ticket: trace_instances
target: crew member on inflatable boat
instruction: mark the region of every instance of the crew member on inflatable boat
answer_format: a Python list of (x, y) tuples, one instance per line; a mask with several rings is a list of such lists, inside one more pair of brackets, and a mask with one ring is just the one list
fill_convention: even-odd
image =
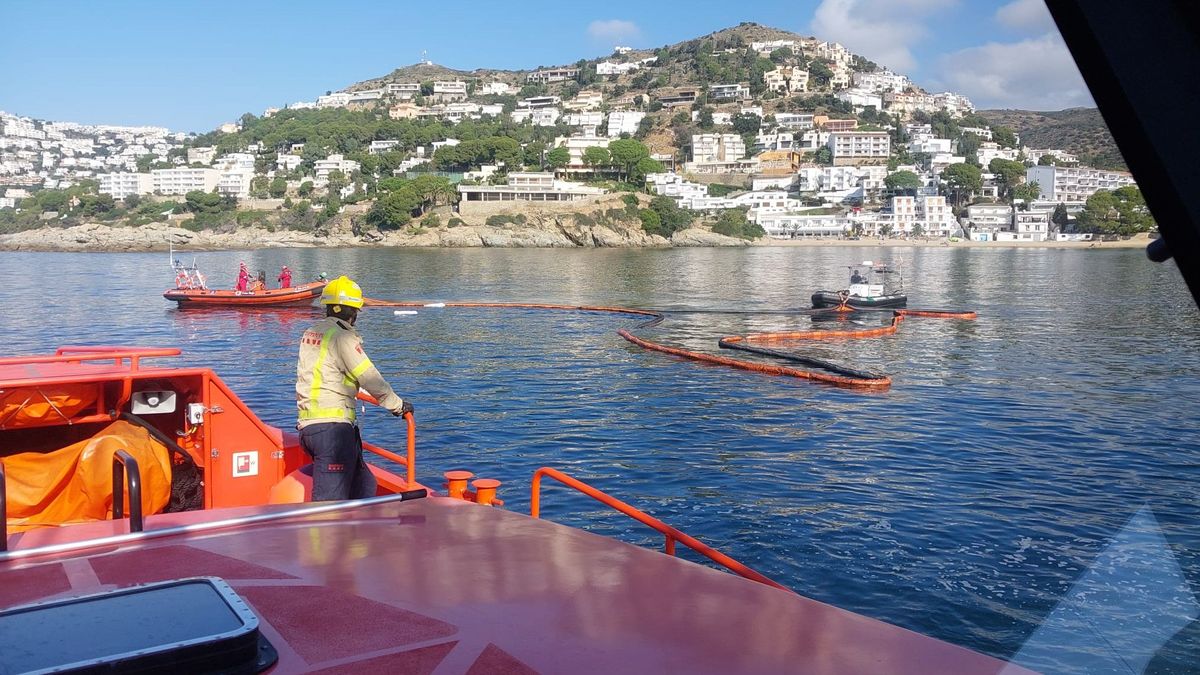
[(354, 327), (357, 316), (364, 303), (361, 287), (345, 276), (341, 276), (325, 285), (320, 301), (326, 308), (326, 317), (304, 332), (299, 347), (296, 390), (301, 447), (313, 458), (312, 500), (319, 501), (373, 497), (376, 493), (376, 481), (364, 462), (361, 437), (356, 422), (356, 396), (360, 388), (375, 397), (382, 406), (398, 416), (414, 411), (412, 404), (398, 396), (364, 352), (361, 337)]

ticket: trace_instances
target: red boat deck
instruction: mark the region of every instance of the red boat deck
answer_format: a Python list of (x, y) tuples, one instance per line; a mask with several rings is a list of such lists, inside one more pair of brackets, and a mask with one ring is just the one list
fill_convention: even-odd
[[(730, 574), (561, 525), (447, 498), (346, 506), (341, 511), (199, 533), (183, 533), (32, 560), (0, 562), (0, 607), (160, 580), (209, 575), (224, 578), (252, 606), (281, 657), (273, 672), (363, 673), (553, 673), (708, 672), (719, 673), (988, 673), (1025, 671), (986, 656)], [(148, 518), (147, 531), (213, 519), (214, 512), (169, 514)], [(79, 537), (69, 529), (28, 532), (18, 548)], [(117, 521), (87, 525), (91, 536), (125, 531)], [(230, 509), (221, 516), (280, 512), (295, 506)]]

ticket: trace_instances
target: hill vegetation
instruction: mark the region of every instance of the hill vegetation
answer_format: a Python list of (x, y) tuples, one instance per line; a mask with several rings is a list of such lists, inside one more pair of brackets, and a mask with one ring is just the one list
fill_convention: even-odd
[(1066, 110), (1044, 112), (1017, 110), (982, 110), (977, 113), (991, 123), (1005, 126), (1016, 130), (1025, 145), (1038, 148), (1056, 148), (1072, 152), (1078, 156), (1081, 164), (1097, 168), (1127, 170), (1126, 164), (1098, 109), (1094, 108), (1071, 108)]

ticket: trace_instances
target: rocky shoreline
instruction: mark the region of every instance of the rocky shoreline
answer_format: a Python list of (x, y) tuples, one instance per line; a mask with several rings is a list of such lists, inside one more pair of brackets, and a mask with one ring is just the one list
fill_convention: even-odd
[(572, 248), (583, 247), (606, 248), (637, 248), (745, 246), (750, 242), (714, 233), (704, 228), (691, 228), (675, 233), (670, 239), (645, 233), (641, 228), (622, 225), (580, 225), (569, 219), (547, 219), (523, 226), (499, 227), (480, 225), (445, 226), (414, 231), (368, 232), (356, 233), (349, 227), (335, 227), (320, 233), (249, 228), (226, 232), (194, 231), (164, 223), (155, 223), (135, 228), (92, 223), (66, 228), (44, 228), (0, 236), (0, 251), (134, 252), (139, 251), (165, 251), (171, 246), (191, 250), (223, 250), (313, 247), (421, 247)]

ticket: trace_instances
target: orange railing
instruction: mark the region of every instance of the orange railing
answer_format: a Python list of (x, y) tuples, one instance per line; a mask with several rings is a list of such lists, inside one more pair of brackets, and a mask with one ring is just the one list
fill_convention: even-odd
[(592, 498), (637, 521), (663, 534), (665, 539), (664, 552), (669, 555), (675, 555), (675, 543), (679, 542), (716, 563), (745, 578), (790, 592), (791, 590), (754, 570), (679, 530), (670, 526), (634, 507), (554, 468), (542, 467), (534, 473), (531, 486), (531, 517), (540, 518), (540, 499), (541, 477), (547, 476)]
[(57, 349), (54, 355), (0, 358), (0, 365), (19, 365), (43, 363), (81, 363), (87, 361), (111, 361), (120, 366), (125, 360), (129, 360), (131, 370), (138, 370), (140, 358), (176, 356), (182, 353), (179, 348), (149, 348), (125, 346), (65, 346)]
[[(368, 450), (384, 458), (402, 465), (406, 466), (406, 480), (409, 485), (415, 484), (415, 423), (412, 413), (403, 414), (407, 426), (406, 457), (402, 457), (397, 454), (382, 448), (365, 443), (363, 445), (364, 449)], [(359, 400), (379, 406), (379, 401), (366, 392), (361, 391), (356, 395)]]

